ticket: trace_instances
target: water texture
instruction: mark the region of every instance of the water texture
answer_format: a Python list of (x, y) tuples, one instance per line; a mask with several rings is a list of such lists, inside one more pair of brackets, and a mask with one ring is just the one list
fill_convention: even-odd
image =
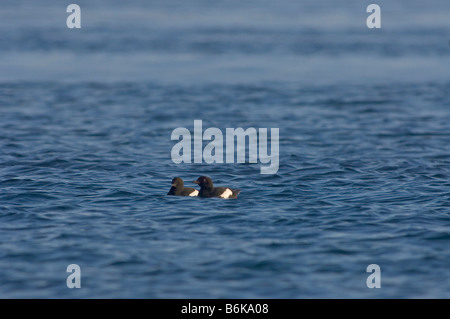
[[(382, 29), (371, 30), (365, 25), (367, 1), (276, 2), (262, 1), (77, 1), (82, 9), (82, 29), (67, 29), (65, 7), (53, 0), (38, 1), (9, 1), (0, 7), (0, 254), (0, 298), (450, 298), (450, 234), (450, 26), (448, 2), (382, 1)], [(261, 163), (173, 164), (171, 131), (184, 126), (192, 132), (194, 120), (203, 120), (203, 128), (279, 128), (280, 168), (276, 174), (260, 175)], [(181, 176), (189, 187), (201, 175), (211, 176), (217, 185), (242, 189), (237, 201), (166, 196), (172, 177)], [(68, 264), (78, 264), (81, 269), (81, 289), (69, 289), (66, 284)], [(368, 289), (366, 267), (372, 263), (381, 267), (381, 288)]]

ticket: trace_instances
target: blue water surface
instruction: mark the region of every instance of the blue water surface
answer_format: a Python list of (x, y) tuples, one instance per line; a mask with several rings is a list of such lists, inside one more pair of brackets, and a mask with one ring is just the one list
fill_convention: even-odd
[[(450, 4), (446, 1), (378, 1), (382, 9), (382, 29), (367, 29), (367, 2), (361, 1), (182, 1), (77, 1), (82, 9), (82, 29), (67, 29), (65, 8), (59, 1), (19, 1), (9, 1), (0, 7), (0, 273), (0, 298), (450, 298), (450, 71)], [(171, 158), (173, 129), (183, 126), (193, 132), (194, 120), (202, 120), (203, 127), (227, 128), (280, 128), (278, 173), (260, 174), (261, 163), (175, 164)], [(199, 175), (211, 176), (217, 185), (242, 189), (238, 200), (229, 200), (166, 196), (172, 177), (181, 176), (189, 187)], [(68, 289), (66, 282), (70, 263), (81, 267), (81, 289)], [(381, 288), (367, 288), (369, 264), (380, 265)]]

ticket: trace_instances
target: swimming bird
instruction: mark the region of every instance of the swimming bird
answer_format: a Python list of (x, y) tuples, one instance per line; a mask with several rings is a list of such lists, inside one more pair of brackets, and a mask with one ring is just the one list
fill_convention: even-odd
[(206, 176), (201, 176), (195, 181), (193, 183), (200, 185), (201, 189), (198, 195), (200, 197), (214, 197), (227, 198), (225, 199), (232, 198), (237, 198), (237, 196), (240, 192), (240, 189), (232, 189), (225, 187), (214, 187), (212, 179)]
[(199, 191), (193, 188), (189, 187), (184, 187), (184, 183), (182, 179), (179, 177), (174, 177), (172, 181), (171, 187), (167, 195), (184, 196), (198, 196), (199, 192)]

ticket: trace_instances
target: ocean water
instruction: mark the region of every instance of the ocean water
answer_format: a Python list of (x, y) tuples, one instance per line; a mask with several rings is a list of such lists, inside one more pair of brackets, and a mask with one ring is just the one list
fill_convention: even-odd
[[(2, 2), (0, 14), (0, 298), (450, 298), (450, 4), (446, 1), (378, 1), (382, 11), (382, 29), (367, 29), (367, 1), (192, 1), (78, 1), (82, 11), (82, 29), (68, 29), (66, 7), (57, 1), (18, 1)], [(205, 128), (279, 128), (279, 171), (274, 174), (260, 174), (261, 163), (175, 164), (171, 158), (171, 131), (182, 126), (193, 132), (194, 120), (201, 120)], [(181, 176), (189, 187), (199, 175), (211, 176), (216, 185), (242, 189), (237, 200), (206, 199), (166, 196), (172, 177)], [(67, 288), (69, 264), (80, 265), (82, 288)], [(367, 288), (368, 265), (379, 264), (381, 288)]]

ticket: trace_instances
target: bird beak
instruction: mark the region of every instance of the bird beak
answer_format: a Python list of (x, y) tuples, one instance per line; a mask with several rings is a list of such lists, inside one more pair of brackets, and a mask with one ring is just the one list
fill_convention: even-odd
[(174, 183), (170, 185), (173, 187), (175, 187), (177, 185)]
[(200, 182), (196, 180), (197, 181), (193, 181), (193, 183), (197, 184), (201, 183)]

